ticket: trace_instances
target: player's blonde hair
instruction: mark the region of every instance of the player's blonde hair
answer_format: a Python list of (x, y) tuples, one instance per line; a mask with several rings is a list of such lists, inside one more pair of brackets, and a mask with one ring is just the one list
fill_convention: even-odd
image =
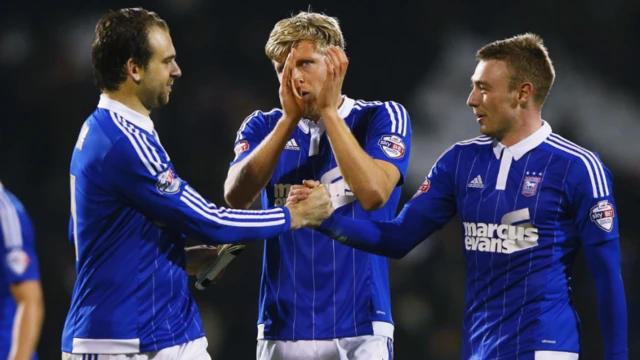
[(281, 61), (295, 43), (302, 40), (309, 40), (314, 42), (319, 51), (324, 52), (328, 47), (333, 46), (343, 49), (345, 48), (345, 42), (337, 19), (323, 14), (311, 12), (301, 12), (296, 15), (279, 21), (274, 27), (265, 46), (265, 52), (268, 58), (273, 61)]
[(499, 60), (505, 62), (510, 72), (511, 78), (509, 84), (509, 91), (515, 90), (517, 86), (525, 82), (530, 82), (533, 86), (534, 90), (533, 97), (534, 103), (541, 108), (552, 87), (555, 77), (555, 70), (546, 48), (541, 37), (532, 33), (526, 33), (506, 39), (497, 41), (486, 45), (479, 50), (476, 56), (478, 60)]

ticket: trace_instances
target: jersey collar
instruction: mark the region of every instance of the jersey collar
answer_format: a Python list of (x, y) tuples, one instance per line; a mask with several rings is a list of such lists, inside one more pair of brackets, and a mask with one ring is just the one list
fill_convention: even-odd
[(102, 108), (116, 113), (131, 123), (137, 126), (150, 133), (153, 133), (154, 129), (154, 125), (152, 121), (149, 116), (146, 116), (134, 110), (115, 100), (111, 99), (104, 94), (101, 94), (99, 103), (97, 108)]
[(494, 153), (497, 159), (500, 159), (504, 148), (512, 153), (514, 160), (518, 160), (528, 152), (540, 145), (552, 132), (550, 125), (546, 121), (542, 120), (543, 124), (539, 129), (528, 137), (522, 140), (516, 144), (510, 147), (507, 147), (498, 141), (494, 141), (493, 148)]
[[(298, 125), (305, 134), (309, 134), (311, 128), (318, 127), (320, 130), (320, 134), (324, 133), (325, 127), (322, 119), (319, 120), (317, 124), (311, 120), (302, 118)], [(342, 95), (343, 101), (342, 105), (338, 109), (338, 115), (344, 120), (351, 112), (355, 104), (355, 100), (351, 99), (344, 95)]]

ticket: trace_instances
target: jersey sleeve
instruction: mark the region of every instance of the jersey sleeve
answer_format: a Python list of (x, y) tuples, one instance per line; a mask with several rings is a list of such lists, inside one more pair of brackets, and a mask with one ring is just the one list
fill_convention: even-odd
[(627, 309), (621, 272), (620, 249), (618, 227), (617, 212), (613, 196), (612, 181), (611, 173), (601, 162), (596, 153), (582, 152), (580, 157), (574, 161), (567, 180), (566, 189), (571, 210), (584, 252), (587, 265), (595, 284), (598, 301), (598, 311), (601, 329), (603, 336), (606, 359), (626, 359), (628, 355), (627, 342)]
[(592, 153), (587, 153), (583, 159), (575, 159), (565, 185), (571, 212), (573, 216), (575, 225), (583, 245), (593, 245), (601, 242), (618, 240), (618, 227), (617, 212), (612, 190), (612, 179), (610, 171), (603, 165), (598, 157)]
[(14, 197), (6, 193), (0, 193), (0, 224), (2, 232), (3, 244), (2, 243), (4, 256), (2, 269), (9, 283), (13, 284), (22, 282), (28, 280), (40, 280), (39, 267), (37, 255), (35, 249), (35, 232), (31, 221), (27, 213), (21, 203)]
[(206, 200), (185, 181), (177, 175), (159, 147), (155, 148), (152, 141), (138, 141), (136, 137), (127, 138), (123, 137), (115, 143), (104, 159), (103, 173), (108, 183), (120, 198), (160, 226), (166, 226), (191, 238), (209, 244), (235, 243), (261, 240), (279, 235), (290, 228), (290, 215), (288, 209), (281, 207), (264, 210), (234, 210), (218, 207)]
[(398, 185), (403, 185), (408, 168), (411, 145), (411, 125), (410, 118), (405, 108), (400, 104), (390, 101), (382, 104), (375, 112), (372, 117), (368, 132), (364, 150), (374, 159), (386, 161), (395, 165), (398, 169), (401, 175)]
[(241, 161), (249, 155), (262, 141), (268, 134), (267, 123), (267, 115), (260, 111), (256, 111), (247, 117), (243, 122), (238, 131), (234, 144), (234, 159), (230, 165), (233, 165)]
[(334, 214), (321, 225), (319, 230), (329, 236), (352, 247), (374, 254), (396, 258), (401, 258), (434, 232), (442, 228), (457, 212), (453, 180), (454, 174), (450, 174), (455, 160), (455, 150), (449, 150), (438, 160), (427, 177), (414, 196), (403, 208), (398, 217), (391, 221), (377, 221), (354, 219)]

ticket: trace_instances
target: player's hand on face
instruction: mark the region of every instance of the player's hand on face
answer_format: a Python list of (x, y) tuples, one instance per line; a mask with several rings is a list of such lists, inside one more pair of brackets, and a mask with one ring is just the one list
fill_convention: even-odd
[(339, 103), (339, 96), (340, 96), (343, 83), (348, 67), (349, 61), (344, 50), (334, 46), (331, 46), (326, 52), (324, 59), (327, 70), (326, 78), (322, 88), (318, 96), (316, 105), (320, 112), (327, 111), (337, 110)]
[(300, 201), (307, 199), (310, 194), (312, 189), (320, 185), (320, 182), (316, 180), (304, 180), (302, 185), (295, 185), (291, 186), (285, 206), (289, 204), (294, 204)]
[(296, 55), (295, 48), (292, 48), (286, 59), (283, 69), (281, 82), (279, 90), (279, 95), (284, 117), (298, 122), (303, 116), (305, 107), (304, 100), (297, 92), (296, 90), (292, 73), (296, 65)]

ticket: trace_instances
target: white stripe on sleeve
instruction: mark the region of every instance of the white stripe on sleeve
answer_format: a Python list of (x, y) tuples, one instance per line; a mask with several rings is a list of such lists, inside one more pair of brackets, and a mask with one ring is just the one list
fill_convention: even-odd
[(113, 111), (110, 111), (110, 114), (115, 124), (127, 137), (134, 148), (140, 159), (147, 169), (151, 174), (151, 175), (155, 176), (158, 174), (154, 168), (141, 150), (137, 142), (133, 137), (131, 133), (118, 121), (117, 116)]
[(598, 198), (598, 190), (591, 166), (589, 162), (583, 155), (564, 146), (554, 142), (545, 139), (545, 143), (546, 143), (556, 148), (578, 157), (582, 160), (586, 167), (591, 182), (593, 193), (593, 198)]
[(598, 183), (598, 187), (600, 191), (600, 196), (609, 196), (609, 191), (605, 173), (600, 160), (596, 157), (594, 153), (587, 150), (581, 147), (576, 144), (569, 141), (555, 134), (551, 134), (551, 138), (556, 142), (574, 150), (586, 156), (590, 161), (593, 167)]
[(4, 240), (4, 244), (6, 248), (21, 247), (23, 243), (21, 226), (18, 214), (15, 207), (8, 196), (4, 191), (0, 191), (0, 225), (2, 228), (2, 232)]
[(391, 122), (391, 133), (395, 133), (396, 131), (396, 121), (394, 113), (389, 104), (389, 102), (387, 102), (386, 101), (385, 106), (389, 114)]

